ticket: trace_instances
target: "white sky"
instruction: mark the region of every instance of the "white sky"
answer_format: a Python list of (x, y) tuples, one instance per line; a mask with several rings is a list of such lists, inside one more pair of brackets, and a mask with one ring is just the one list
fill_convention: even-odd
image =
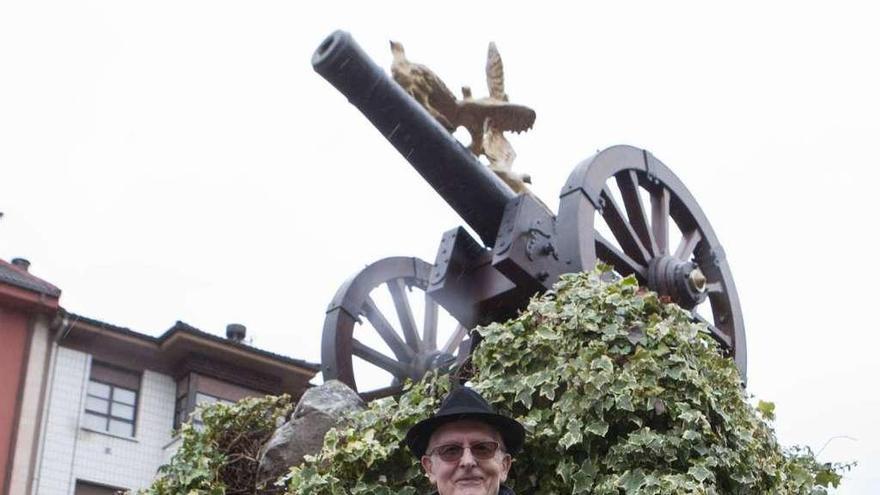
[(676, 173), (696, 197), (722, 241), (738, 287), (747, 326), (750, 393), (777, 403), (779, 437), (787, 444), (827, 445), (822, 459), (860, 461), (839, 493), (866, 494), (880, 490), (878, 363), (876, 202), (879, 162), (871, 144), (880, 129), (877, 13), (868, 7), (747, 4), (711, 8), (704, 3), (629, 3), (568, 9), (550, 4), (397, 3), (392, 5), (273, 2), (205, 2), (35, 1), (0, 3), (0, 212), (0, 256), (30, 258), (33, 273), (63, 288), (62, 304), (68, 310), (157, 336), (179, 319), (221, 335), (227, 322), (245, 322), (256, 346), (318, 363), (323, 312), (339, 284), (365, 264), (389, 255), (413, 255), (432, 261), (442, 232), (462, 222), (354, 108), (310, 68), (311, 51), (335, 28), (347, 29), (380, 66), (389, 65), (388, 39), (402, 40), (411, 59), (431, 66), (453, 89), (467, 83), (485, 95), (483, 67), (487, 41), (494, 40), (503, 54), (510, 98), (537, 109), (535, 130), (511, 138), (519, 156), (516, 167), (533, 175), (534, 191), (555, 211), (559, 191), (575, 164), (600, 148), (625, 143), (648, 149)]

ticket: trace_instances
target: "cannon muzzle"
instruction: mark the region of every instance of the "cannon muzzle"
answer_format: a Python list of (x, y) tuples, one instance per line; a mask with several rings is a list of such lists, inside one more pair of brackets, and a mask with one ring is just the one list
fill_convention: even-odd
[(312, 64), (315, 70), (345, 96), (351, 104), (358, 108), (377, 129), (480, 237), (485, 245), (490, 247), (494, 244), (505, 206), (516, 194), (480, 162), (417, 102), (389, 77), (383, 69), (376, 65), (347, 32), (335, 31), (322, 42), (312, 57)]

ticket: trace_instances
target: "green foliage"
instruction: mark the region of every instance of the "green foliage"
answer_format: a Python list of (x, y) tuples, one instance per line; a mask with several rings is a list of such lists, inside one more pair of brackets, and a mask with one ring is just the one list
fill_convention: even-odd
[[(809, 449), (781, 449), (768, 422), (773, 416), (773, 404), (761, 402), (756, 410), (749, 405), (733, 362), (722, 356), (703, 325), (692, 322), (688, 313), (674, 305), (663, 304), (655, 294), (641, 289), (632, 277), (606, 283), (608, 267), (601, 267), (592, 273), (565, 275), (552, 292), (536, 298), (517, 319), (479, 329), (484, 339), (473, 355), (475, 374), (471, 384), (501, 411), (522, 421), (528, 432), (525, 449), (515, 460), (510, 480), (519, 494), (820, 494), (837, 485), (846, 466), (819, 464)], [(413, 495), (430, 489), (402, 442), (408, 428), (431, 413), (449, 388), (449, 378), (430, 375), (401, 396), (372, 402), (367, 410), (354, 415), (347, 427), (328, 432), (322, 452), (293, 468), (285, 480), (290, 494), (307, 495), (382, 494)]]
[(344, 427), (330, 430), (325, 437), (323, 451), (302, 466), (293, 468), (287, 479), (290, 493), (340, 495), (344, 494), (411, 495), (424, 492), (428, 487), (418, 465), (402, 442), (409, 428), (439, 406), (441, 398), (449, 391), (449, 376), (429, 375), (425, 380), (413, 385), (400, 398), (386, 398), (371, 402), (366, 410), (354, 414)]
[(760, 399), (757, 406), (758, 413), (762, 416), (761, 417), (769, 421), (775, 420), (775, 404), (772, 402), (767, 402)]
[(278, 421), (287, 417), (292, 409), (290, 396), (284, 395), (278, 397), (248, 398), (231, 405), (218, 403), (199, 408), (199, 412), (203, 423), (203, 427), (197, 427), (189, 422), (183, 424), (179, 432), (181, 445), (169, 463), (161, 467), (157, 478), (149, 488), (141, 493), (145, 495), (221, 495), (237, 493), (255, 493), (256, 459), (260, 446), (270, 437)]

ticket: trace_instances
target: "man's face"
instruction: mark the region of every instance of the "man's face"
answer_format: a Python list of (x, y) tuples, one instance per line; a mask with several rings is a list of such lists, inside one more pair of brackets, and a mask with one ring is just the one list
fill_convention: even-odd
[[(478, 421), (462, 420), (443, 425), (434, 432), (430, 439), (426, 455), (422, 457), (421, 463), (429, 479), (437, 488), (439, 495), (496, 495), (502, 482), (506, 480), (511, 462), (511, 456), (503, 451), (504, 447), (499, 433), (489, 425)], [(500, 446), (493, 456), (487, 459), (475, 458), (470, 447), (483, 442), (497, 442)], [(442, 460), (436, 449), (450, 445), (466, 447), (460, 458), (453, 461)]]

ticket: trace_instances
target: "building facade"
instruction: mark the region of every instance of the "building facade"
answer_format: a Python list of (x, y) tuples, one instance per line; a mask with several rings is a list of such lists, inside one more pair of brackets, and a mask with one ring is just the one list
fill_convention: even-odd
[(27, 481), (32, 478), (42, 415), (50, 332), (60, 308), (59, 299), (61, 292), (58, 288), (30, 274), (28, 261), (21, 259), (15, 259), (10, 263), (0, 259), (0, 359), (0, 494), (27, 494)]
[[(178, 321), (158, 338), (67, 312), (56, 305), (60, 292), (56, 289), (54, 301), (44, 295), (46, 308), (27, 307), (23, 316), (15, 312), (7, 299), (0, 298), (0, 328), (5, 342), (14, 341), (15, 345), (0, 346), (0, 361), (11, 370), (2, 386), (0, 441), (5, 441), (5, 466), (3, 494), (76, 495), (109, 494), (121, 489), (134, 490), (149, 486), (159, 466), (167, 462), (178, 446), (177, 430), (200, 403), (231, 402), (247, 397), (286, 393), (299, 398), (320, 366), (262, 350), (243, 343), (244, 326), (229, 325), (226, 339)], [(0, 265), (0, 285), (9, 281), (1, 273), (14, 269), (21, 276), (21, 266)]]

